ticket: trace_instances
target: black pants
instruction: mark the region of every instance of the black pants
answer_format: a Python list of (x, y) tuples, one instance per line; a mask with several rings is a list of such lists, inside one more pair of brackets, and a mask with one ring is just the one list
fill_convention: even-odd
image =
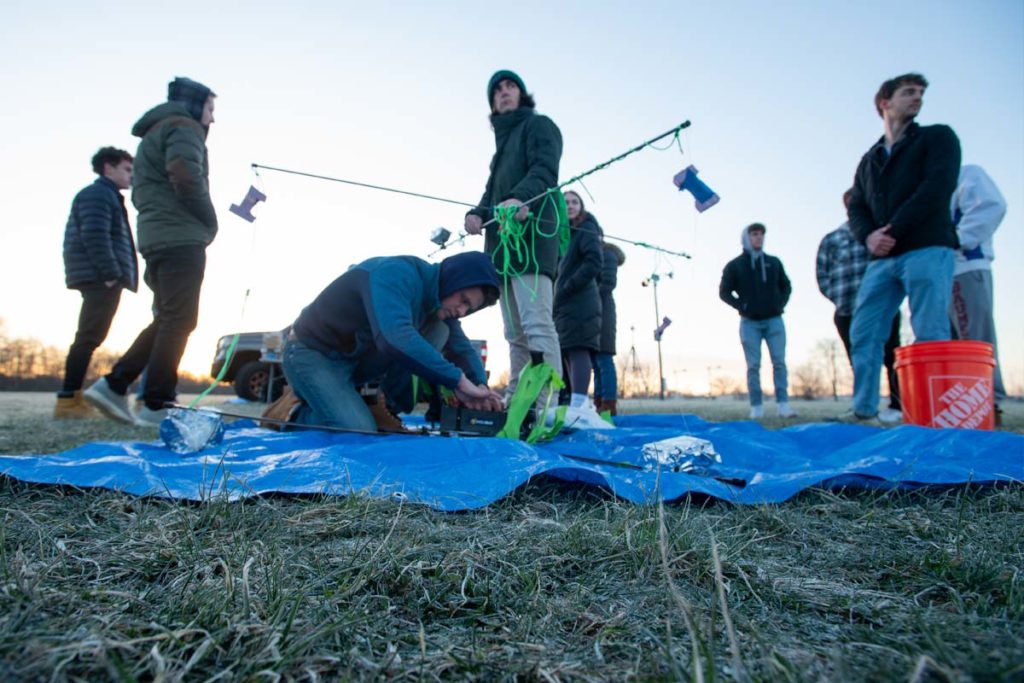
[(126, 394), (129, 385), (148, 367), (143, 396), (146, 406), (155, 410), (176, 399), (177, 369), (189, 336), (197, 324), (200, 292), (205, 270), (205, 247), (198, 245), (184, 245), (161, 250), (146, 257), (145, 281), (154, 293), (153, 322), (139, 334), (129, 349), (106, 377), (109, 386), (117, 393)]
[(93, 354), (106, 338), (119, 305), (122, 288), (120, 284), (111, 288), (81, 290), (82, 301), (76, 334), (66, 359), (64, 378), (61, 395), (68, 396), (81, 389)]
[[(890, 391), (890, 409), (901, 410), (901, 405), (897, 373), (894, 366), (895, 362), (895, 350), (900, 344), (901, 315), (898, 310), (893, 319), (889, 336), (884, 347), (884, 363)], [(850, 328), (852, 321), (852, 315), (841, 315), (837, 313), (834, 316), (834, 323), (842, 341), (848, 357), (852, 364), (850, 337)]]

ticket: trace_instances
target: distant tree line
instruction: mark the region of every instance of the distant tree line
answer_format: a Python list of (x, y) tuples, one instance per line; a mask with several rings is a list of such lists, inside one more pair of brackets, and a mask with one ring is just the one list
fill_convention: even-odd
[[(58, 391), (62, 385), (67, 349), (45, 345), (36, 338), (11, 338), (6, 332), (2, 319), (0, 319), (0, 391)], [(93, 355), (86, 384), (108, 373), (123, 352), (110, 350), (100, 347)], [(184, 393), (197, 393), (205, 389), (211, 381), (210, 377), (181, 372), (179, 376), (178, 390)]]

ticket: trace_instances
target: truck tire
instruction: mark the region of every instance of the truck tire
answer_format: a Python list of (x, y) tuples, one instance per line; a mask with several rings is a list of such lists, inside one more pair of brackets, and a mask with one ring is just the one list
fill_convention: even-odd
[(236, 394), (241, 398), (251, 401), (267, 401), (267, 385), (269, 378), (269, 366), (265, 363), (258, 361), (250, 361), (241, 367), (235, 375), (234, 386)]

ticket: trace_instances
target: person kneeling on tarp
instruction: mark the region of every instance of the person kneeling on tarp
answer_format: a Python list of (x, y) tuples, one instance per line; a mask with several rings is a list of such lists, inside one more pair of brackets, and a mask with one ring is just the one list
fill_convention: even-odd
[(396, 391), (404, 396), (389, 395), (392, 403), (406, 410), (412, 409), (411, 375), (452, 390), (460, 403), (477, 410), (501, 410), (501, 397), (487, 387), (483, 364), (463, 331), (459, 319), (497, 302), (499, 295), (499, 278), (489, 256), (479, 252), (466, 252), (449, 257), (436, 265), (412, 256), (376, 257), (357, 264), (331, 283), (300, 313), (288, 336), (283, 355), (283, 369), (294, 397), (289, 392), (265, 413), (265, 417), (284, 415), (294, 423), (370, 431), (383, 427), (374, 416), (384, 408), (382, 397), (371, 414), (359, 388), (378, 383), (384, 393)]

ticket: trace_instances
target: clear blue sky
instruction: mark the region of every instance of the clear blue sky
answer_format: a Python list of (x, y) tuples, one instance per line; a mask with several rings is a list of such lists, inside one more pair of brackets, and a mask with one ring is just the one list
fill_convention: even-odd
[[(795, 287), (786, 317), (791, 368), (803, 362), (818, 339), (834, 338), (831, 306), (816, 290), (813, 258), (821, 236), (844, 221), (841, 199), (860, 157), (882, 132), (871, 98), (883, 79), (905, 71), (922, 71), (931, 82), (919, 122), (951, 124), (961, 137), (965, 161), (984, 165), (1008, 199), (1009, 211), (996, 239), (995, 271), (997, 323), (1006, 380), (1018, 392), (1024, 384), (1024, 324), (1017, 298), (1024, 289), (1022, 219), (1024, 203), (1024, 4), (1018, 0), (966, 2), (707, 2), (561, 3), (520, 2), (503, 11), (478, 3), (248, 2), (231, 3), (13, 2), (0, 8), (0, 88), (6, 95), (0, 118), (6, 132), (0, 180), (4, 209), (0, 312), (7, 333), (66, 347), (72, 339), (80, 298), (63, 287), (61, 241), (71, 197), (93, 178), (87, 161), (98, 146), (111, 144), (135, 151), (129, 128), (145, 110), (165, 99), (167, 81), (179, 74), (200, 80), (218, 92), (217, 121), (210, 132), (211, 185), (222, 228), (210, 251), (199, 324), (182, 365), (198, 373), (207, 370), (217, 336), (236, 330), (280, 328), (348, 265), (375, 254), (429, 254), (431, 228), (462, 226), (460, 208), (264, 172), (261, 183), (269, 198), (252, 226), (226, 211), (252, 183), (251, 162), (288, 167), (474, 201), (480, 196), (494, 144), (487, 120), (485, 85), (494, 69), (514, 68), (565, 135), (562, 176), (567, 178), (683, 121), (694, 123), (683, 139), (685, 151), (644, 151), (589, 179), (590, 207), (607, 232), (690, 252), (693, 260), (667, 259), (629, 247), (618, 290), (620, 354), (630, 349), (632, 325), (640, 360), (654, 363), (652, 292), (639, 284), (651, 272), (674, 273), (659, 290), (662, 313), (675, 321), (663, 340), (669, 383), (703, 391), (709, 365), (740, 378), (743, 367), (735, 313), (717, 300), (722, 265), (739, 252), (739, 229), (756, 220), (768, 225), (766, 249), (783, 260)], [(125, 296), (107, 346), (124, 349), (149, 318), (149, 291)], [(671, 184), (672, 175), (692, 162), (723, 200), (701, 216)], [(492, 370), (508, 367), (496, 309), (467, 320), (469, 333), (490, 339)]]

